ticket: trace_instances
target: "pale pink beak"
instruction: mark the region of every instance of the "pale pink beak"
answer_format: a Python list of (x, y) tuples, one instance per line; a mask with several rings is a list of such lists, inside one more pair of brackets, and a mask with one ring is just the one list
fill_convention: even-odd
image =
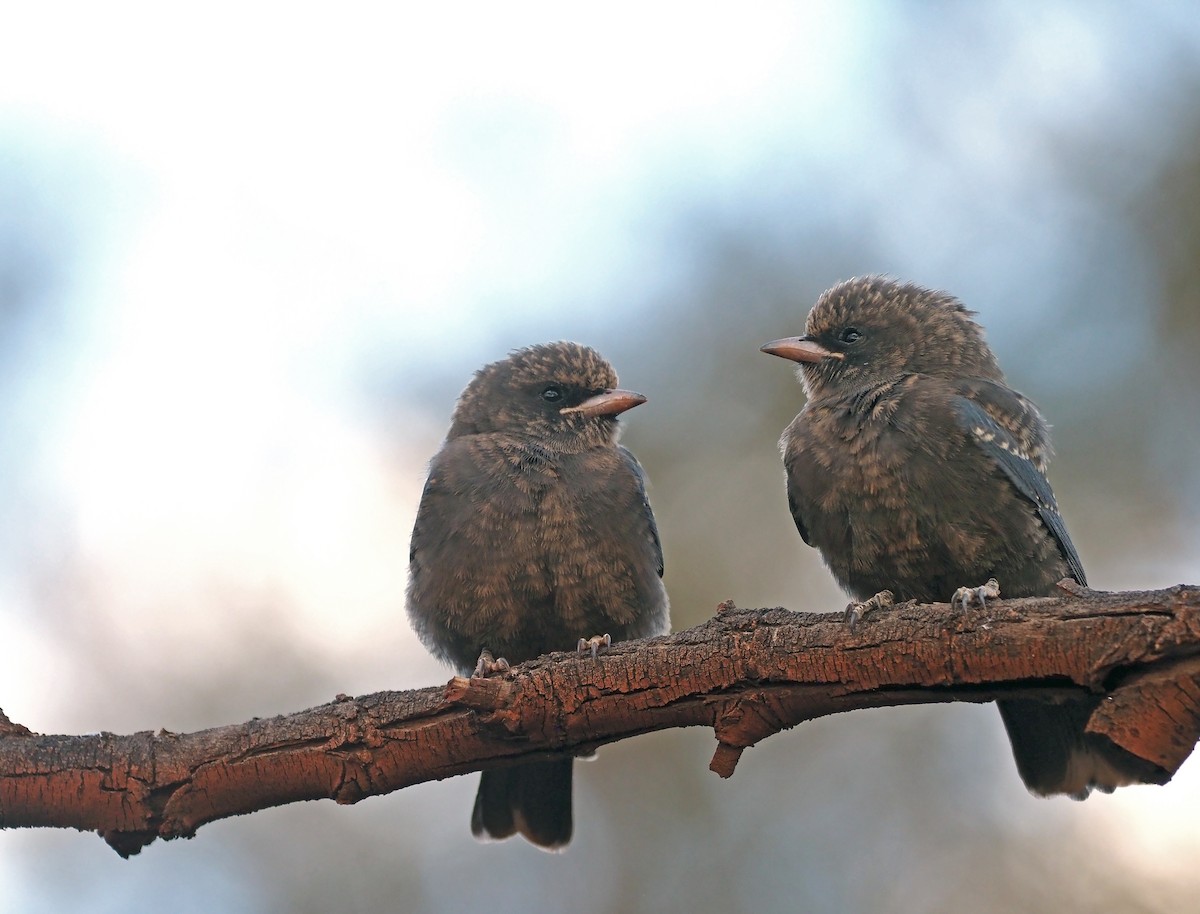
[(578, 414), (586, 417), (605, 416), (614, 416), (648, 401), (644, 395), (631, 391), (620, 389), (610, 389), (587, 399), (577, 406), (560, 409), (560, 414)]
[(760, 347), (760, 351), (797, 362), (804, 363), (816, 363), (826, 358), (844, 359), (844, 353), (829, 350), (815, 341), (806, 337), (792, 337), (775, 340), (767, 343)]

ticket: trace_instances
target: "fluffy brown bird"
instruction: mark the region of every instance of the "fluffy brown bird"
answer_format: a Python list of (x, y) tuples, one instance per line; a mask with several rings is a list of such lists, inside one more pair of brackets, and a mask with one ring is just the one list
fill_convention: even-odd
[[(577, 645), (579, 639), (603, 633), (621, 641), (665, 633), (670, 625), (660, 542), (637, 459), (618, 443), (617, 415), (646, 401), (642, 395), (619, 389), (614, 368), (593, 349), (569, 341), (522, 348), (478, 371), (459, 399), (446, 440), (432, 462), (412, 535), (407, 609), (411, 623), (428, 649), (467, 674), (485, 650), (514, 663)], [(517, 832), (547, 850), (566, 846), (572, 834), (571, 756), (483, 772), (472, 816), (472, 831), (477, 837), (504, 838)]]
[[(838, 582), (862, 603), (886, 590), (899, 600), (977, 602), (999, 595), (996, 580), (1009, 597), (1048, 595), (1065, 576), (1085, 585), (1085, 574), (1045, 475), (1050, 450), (1048, 428), (1034, 404), (1009, 387), (971, 312), (949, 294), (877, 277), (846, 280), (822, 294), (808, 316), (805, 335), (766, 343), (762, 351), (798, 362), (808, 402), (781, 436), (790, 510), (804, 542), (817, 548)], [(1102, 737), (1083, 732), (1097, 698), (1056, 705), (1029, 700), (998, 701), (1020, 775), (1030, 790), (1041, 795), (1064, 793), (1082, 800), (1094, 786), (1108, 792), (1119, 785), (1156, 778), (1148, 766)]]

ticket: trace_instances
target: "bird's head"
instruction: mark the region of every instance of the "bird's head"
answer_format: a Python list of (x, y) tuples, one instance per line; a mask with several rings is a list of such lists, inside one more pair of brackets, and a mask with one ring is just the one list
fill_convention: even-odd
[(802, 380), (810, 400), (826, 394), (837, 395), (913, 373), (948, 378), (974, 377), (1003, 381), (1003, 376), (971, 312), (950, 294), (871, 275), (844, 281), (823, 293), (808, 315), (804, 336), (775, 340), (760, 347), (765, 352), (798, 362)]
[(515, 350), (507, 358), (481, 367), (459, 398), (448, 437), (493, 432), (503, 432), (530, 437), (547, 446), (574, 451), (614, 441), (618, 434), (617, 415), (646, 401), (643, 395), (617, 388), (618, 378), (612, 366), (594, 349), (572, 342), (561, 341)]

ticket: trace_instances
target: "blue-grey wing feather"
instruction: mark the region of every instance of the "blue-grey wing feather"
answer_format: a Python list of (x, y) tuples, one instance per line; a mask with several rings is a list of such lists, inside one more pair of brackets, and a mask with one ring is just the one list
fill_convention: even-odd
[(1025, 454), (1015, 437), (1003, 427), (979, 404), (965, 397), (956, 397), (955, 404), (957, 421), (975, 444), (997, 464), (1021, 494), (1033, 504), (1043, 522), (1054, 538), (1073, 578), (1086, 587), (1086, 578), (1081, 561), (1068, 533), (1048, 481), (1032, 455)]

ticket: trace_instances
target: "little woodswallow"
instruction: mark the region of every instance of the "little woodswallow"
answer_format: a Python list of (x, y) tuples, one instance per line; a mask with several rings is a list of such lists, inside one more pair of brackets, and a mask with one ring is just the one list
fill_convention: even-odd
[[(836, 579), (861, 605), (851, 611), (865, 611), (887, 589), (900, 601), (972, 603), (999, 594), (997, 580), (1009, 597), (1049, 595), (1066, 576), (1084, 585), (1087, 580), (1044, 472), (1050, 453), (1047, 425), (1033, 403), (1009, 387), (971, 312), (951, 295), (876, 276), (845, 281), (822, 294), (808, 316), (804, 336), (767, 342), (762, 351), (798, 362), (808, 402), (780, 438), (790, 509), (803, 541), (817, 548)], [(1020, 775), (1031, 792), (1085, 798), (1093, 786), (1109, 792), (1117, 786), (1155, 777), (1149, 766), (1102, 737), (1083, 730), (1099, 699), (1085, 698), (1055, 705), (1021, 698), (998, 701)]]
[[(513, 664), (579, 644), (577, 640), (603, 632), (617, 641), (667, 633), (669, 620), (659, 536), (645, 490), (643, 471), (631, 452), (617, 444), (619, 414), (646, 401), (642, 395), (617, 388), (617, 376), (609, 363), (591, 348), (567, 341), (524, 348), (479, 370), (459, 398), (445, 442), (432, 461), (412, 534), (407, 612), (414, 628), (430, 651), (465, 672), (492, 669), (484, 650)], [(472, 832), (478, 837), (505, 838), (518, 831), (535, 845), (552, 850), (567, 845), (572, 833), (572, 756), (483, 771), (472, 815)]]

